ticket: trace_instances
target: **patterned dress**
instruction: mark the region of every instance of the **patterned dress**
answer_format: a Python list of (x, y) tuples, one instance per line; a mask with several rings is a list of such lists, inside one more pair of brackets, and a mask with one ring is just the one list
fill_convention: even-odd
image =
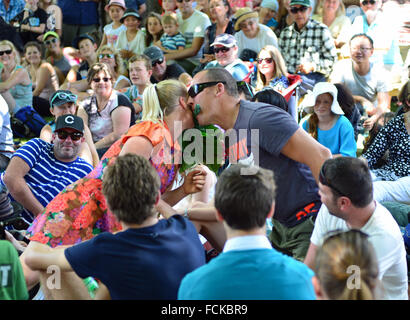
[(180, 152), (180, 146), (173, 142), (171, 135), (165, 123), (159, 124), (148, 121), (144, 121), (132, 126), (126, 134), (109, 148), (96, 168), (87, 176), (70, 185), (57, 195), (47, 206), (44, 212), (38, 216), (28, 230), (28, 236), (30, 240), (39, 242), (54, 247), (61, 245), (72, 245), (92, 238), (102, 232), (114, 232), (122, 229), (120, 223), (112, 213), (108, 210), (105, 198), (102, 192), (102, 178), (105, 167), (114, 163), (126, 141), (130, 138), (136, 136), (142, 136), (148, 139), (154, 147), (160, 144), (158, 151), (149, 160), (159, 175), (161, 183), (160, 190), (162, 194), (171, 186), (178, 171), (179, 165), (175, 158)]
[[(363, 157), (367, 159), (369, 167), (379, 180), (395, 181), (401, 177), (410, 176), (410, 136), (406, 129), (403, 114), (398, 116), (397, 116), (390, 121), (380, 130), (372, 144), (363, 156)], [(378, 160), (383, 157), (386, 151), (389, 152), (386, 164), (379, 168), (374, 167)]]

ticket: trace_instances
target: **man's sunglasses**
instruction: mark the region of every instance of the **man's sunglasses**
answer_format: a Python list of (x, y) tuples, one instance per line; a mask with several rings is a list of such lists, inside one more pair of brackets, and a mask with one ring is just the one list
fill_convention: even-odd
[(346, 195), (344, 194), (346, 193), (342, 192), (331, 184), (330, 180), (327, 178), (326, 177), (325, 169), (325, 165), (326, 164), (322, 165), (321, 170), (319, 176), (319, 182), (323, 185), (327, 186), (336, 191), (337, 193), (341, 195)]
[(99, 59), (108, 58), (114, 59), (115, 57), (115, 55), (114, 54), (110, 54), (106, 53), (108, 54), (99, 54)]
[(365, 6), (369, 4), (372, 5), (376, 4), (376, 1), (374, 0), (366, 0), (361, 3), (364, 7)]
[(0, 56), (4, 56), (2, 55), (5, 54), (9, 55), (13, 52), (12, 51), (10, 48), (9, 50), (1, 51), (0, 52)]
[(214, 53), (216, 54), (220, 52), (224, 53), (228, 52), (231, 48), (225, 47), (221, 47), (219, 48), (214, 48)]
[(103, 77), (105, 78), (93, 78), (92, 81), (98, 83), (101, 81), (106, 82), (108, 82), (112, 79), (108, 77)]
[(80, 140), (83, 136), (83, 134), (79, 132), (74, 132), (58, 131), (57, 134), (59, 139), (63, 140), (67, 139), (67, 138), (69, 135), (72, 141), (76, 141)]
[(226, 84), (226, 82), (224, 81), (210, 81), (212, 82), (207, 82), (193, 85), (189, 88), (188, 93), (191, 98), (193, 98), (196, 96), (206, 88), (209, 87), (214, 86), (219, 83)]
[(73, 94), (69, 94), (64, 92), (58, 92), (52, 99), (50, 103), (50, 104), (53, 108), (53, 103), (57, 98), (61, 100), (67, 100), (67, 102), (74, 102), (74, 104), (77, 100), (77, 95)]
[(56, 43), (57, 42), (57, 38), (53, 38), (49, 40), (47, 40), (43, 43), (45, 43), (45, 45), (49, 45), (53, 43)]
[(255, 60), (258, 62), (256, 63), (261, 64), (264, 60), (267, 64), (271, 64), (273, 62), (273, 58), (262, 58), (264, 59), (259, 58)]
[(186, 1), (182, 0), (175, 0), (179, 3), (185, 2), (189, 2), (192, 0), (184, 0)]
[(152, 67), (154, 67), (158, 64), (162, 64), (164, 60), (163, 59), (159, 59), (157, 60), (152, 62)]
[(299, 7), (291, 7), (290, 10), (291, 13), (295, 14), (299, 12), (304, 12), (309, 8), (305, 6), (300, 6), (302, 7), (297, 8)]

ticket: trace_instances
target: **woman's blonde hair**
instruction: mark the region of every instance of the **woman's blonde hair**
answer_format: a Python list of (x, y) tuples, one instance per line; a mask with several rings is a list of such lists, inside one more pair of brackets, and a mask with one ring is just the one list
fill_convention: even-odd
[[(262, 51), (264, 51), (268, 52), (270, 56), (273, 60), (275, 69), (274, 72), (273, 77), (276, 78), (284, 76), (287, 76), (288, 74), (285, 62), (280, 52), (275, 46), (271, 45), (267, 45), (261, 49), (258, 55), (259, 56)], [(259, 91), (269, 84), (268, 81), (265, 76), (260, 71), (258, 67), (257, 74), (257, 79), (255, 89), (257, 91)]]
[[(314, 270), (320, 284), (321, 288), (329, 299), (336, 300), (374, 300), (379, 283), (378, 278), (378, 265), (376, 255), (373, 246), (369, 241), (367, 235), (360, 231), (353, 229), (345, 232), (337, 232), (325, 239), (323, 245), (318, 248), (315, 260)], [(357, 276), (355, 283), (349, 281), (352, 276), (352, 267), (358, 268)]]
[(148, 86), (144, 91), (143, 95), (142, 120), (145, 121), (147, 120), (158, 123), (163, 121), (164, 116), (171, 114), (178, 105), (180, 96), (187, 100), (188, 95), (186, 86), (178, 80), (165, 80), (155, 84)]
[(20, 55), (16, 48), (12, 42), (8, 40), (3, 40), (1, 41), (0, 42), (0, 46), (2, 45), (6, 45), (10, 47), (11, 48), (13, 53), (14, 53), (14, 60), (17, 66), (18, 65), (20, 64)]
[[(346, 9), (345, 11), (345, 6), (343, 2), (343, 0), (338, 0), (339, 2), (339, 6), (336, 12), (336, 17), (343, 15), (345, 15)], [(316, 11), (321, 16), (323, 16), (323, 5), (325, 1), (326, 0), (321, 0), (319, 5)]]
[(114, 57), (116, 65), (114, 69), (114, 73), (115, 72), (117, 76), (123, 74), (123, 66), (124, 64), (120, 56), (119, 52), (115, 50), (115, 49), (108, 45), (103, 45), (105, 46), (100, 47), (97, 52), (97, 56), (103, 52), (109, 51), (110, 53), (114, 55)]

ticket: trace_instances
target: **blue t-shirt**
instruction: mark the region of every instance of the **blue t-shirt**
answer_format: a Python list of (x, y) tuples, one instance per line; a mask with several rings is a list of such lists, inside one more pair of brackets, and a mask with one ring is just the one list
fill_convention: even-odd
[[(231, 63), (222, 68), (224, 68), (231, 73), (231, 74), (236, 81), (241, 81), (245, 79), (248, 75), (250, 71), (248, 67), (242, 60), (238, 59), (236, 59)], [(223, 67), (215, 60), (210, 62), (206, 65), (204, 69), (206, 69), (218, 67)]]
[(170, 218), (161, 220), (155, 225), (137, 229), (128, 229), (117, 234), (103, 233), (90, 240), (81, 243), (65, 250), (65, 255), (73, 269), (82, 279), (91, 276), (99, 279), (107, 286), (112, 299), (136, 299), (140, 300), (153, 299), (161, 299), (175, 300), (181, 280), (186, 274), (205, 264), (205, 256), (204, 249), (199, 239), (197, 231), (190, 221), (179, 215), (175, 215)]
[[(53, 150), (53, 144), (48, 143), (38, 138), (34, 138), (26, 143), (16, 151), (12, 158), (18, 157), (25, 161), (30, 168), (29, 172), (23, 177), (36, 199), (45, 207), (52, 200), (68, 185), (84, 177), (93, 170), (93, 166), (81, 158), (77, 157), (77, 159), (71, 162), (63, 162), (56, 159)], [(33, 221), (33, 217), (29, 215), (24, 217), (30, 222)], [(5, 186), (3, 179), (5, 173), (1, 173), (1, 184)], [(10, 194), (9, 193), (9, 197), (14, 200)]]
[[(318, 142), (324, 146), (330, 149), (332, 154), (340, 154), (343, 156), (356, 157), (357, 147), (353, 127), (350, 121), (344, 116), (340, 116), (338, 120), (330, 130), (322, 130), (318, 128)], [(305, 131), (308, 131), (308, 122), (307, 120), (303, 122), (302, 126)]]
[(67, 24), (76, 25), (89, 25), (98, 24), (99, 21), (98, 8), (99, 3), (94, 1), (84, 1), (62, 0), (58, 0), (57, 5), (61, 8), (63, 15), (63, 23)]
[(225, 252), (213, 259), (209, 263), (187, 275), (182, 281), (178, 294), (178, 300), (315, 300), (315, 295), (312, 283), (313, 272), (304, 264), (273, 249), (255, 249), (253, 250), (237, 250)]

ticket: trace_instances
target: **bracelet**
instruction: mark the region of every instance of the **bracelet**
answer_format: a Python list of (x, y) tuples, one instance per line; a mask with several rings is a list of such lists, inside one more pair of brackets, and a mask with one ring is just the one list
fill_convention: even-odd
[(185, 209), (183, 216), (188, 219), (189, 219), (188, 213), (188, 209)]

